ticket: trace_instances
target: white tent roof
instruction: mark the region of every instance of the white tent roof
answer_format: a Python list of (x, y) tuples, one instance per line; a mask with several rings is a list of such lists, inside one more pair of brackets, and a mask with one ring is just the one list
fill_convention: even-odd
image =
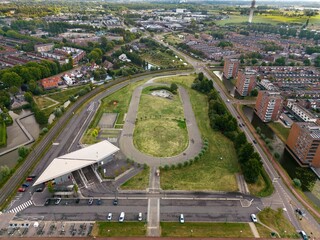
[(98, 162), (119, 151), (119, 148), (115, 146), (106, 140), (105, 140), (95, 144), (91, 145), (87, 147), (59, 157), (54, 159), (45, 170), (34, 183), (33, 186), (40, 184), (53, 179), (64, 175)]

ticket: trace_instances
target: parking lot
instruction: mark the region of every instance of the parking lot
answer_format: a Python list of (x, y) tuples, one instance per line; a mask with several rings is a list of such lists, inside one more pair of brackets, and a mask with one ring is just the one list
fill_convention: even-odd
[(93, 226), (93, 222), (71, 222), (49, 221), (43, 221), (39, 222), (30, 222), (28, 229), (20, 226), (14, 227), (10, 227), (6, 229), (0, 229), (0, 237), (29, 237), (36, 236), (34, 237), (47, 236), (69, 236), (67, 237), (74, 236), (89, 236), (92, 230)]

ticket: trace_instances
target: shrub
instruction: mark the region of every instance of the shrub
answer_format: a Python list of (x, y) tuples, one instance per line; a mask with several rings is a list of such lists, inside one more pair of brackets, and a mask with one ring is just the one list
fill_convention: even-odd
[(183, 164), (182, 163), (178, 163), (177, 167), (179, 168), (177, 169), (181, 169), (183, 166)]
[(148, 166), (145, 162), (143, 165), (144, 170), (145, 168), (146, 170)]
[(183, 163), (184, 167), (186, 167), (190, 164), (188, 163), (190, 162), (186, 161)]
[(192, 165), (194, 161), (195, 160), (190, 159), (189, 161), (189, 165)]
[(199, 156), (195, 156), (194, 160), (195, 162), (199, 160)]
[(164, 171), (165, 169), (166, 171), (170, 169), (169, 165), (167, 163), (164, 167)]
[(175, 164), (172, 164), (171, 167), (172, 170), (176, 168)]
[(280, 155), (277, 151), (276, 153), (275, 151), (274, 156), (276, 159), (280, 159)]

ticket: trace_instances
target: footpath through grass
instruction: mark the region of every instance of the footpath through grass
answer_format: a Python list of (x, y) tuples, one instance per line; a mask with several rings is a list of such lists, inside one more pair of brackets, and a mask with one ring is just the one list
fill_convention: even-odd
[(149, 185), (149, 180), (150, 168), (148, 167), (146, 167), (139, 173), (132, 178), (130, 179), (122, 185), (121, 184), (121, 189), (126, 190), (130, 189), (131, 190), (145, 190)]
[[(96, 222), (96, 223), (93, 228), (92, 233), (93, 237), (145, 237), (146, 235), (146, 231), (147, 229), (145, 223), (141, 222), (125, 222), (121, 223), (117, 222)], [(113, 217), (117, 217), (119, 216), (115, 216)]]
[[(265, 208), (264, 210), (258, 213), (258, 218), (262, 223), (266, 225), (280, 234), (280, 237), (285, 238), (298, 238), (299, 236), (294, 228), (284, 215), (282, 209), (279, 209), (276, 211), (270, 208)], [(264, 238), (270, 237), (271, 232), (269, 229), (258, 223), (256, 226), (261, 237), (266, 237)]]
[(161, 228), (162, 237), (217, 237), (226, 238), (231, 237), (235, 238), (250, 237), (254, 237), (248, 224), (246, 223), (211, 223), (187, 222), (183, 224), (176, 222), (160, 222)]
[(277, 122), (270, 122), (272, 123), (268, 123), (268, 125), (276, 134), (283, 142), (287, 142), (286, 141), (288, 137), (290, 132), (290, 128), (285, 128), (281, 123)]
[(206, 96), (190, 88), (195, 76), (196, 75), (191, 75), (187, 76), (178, 76), (159, 79), (155, 81), (169, 83), (174, 82), (182, 85), (187, 88), (197, 122), (199, 128), (203, 138), (207, 139), (209, 143), (208, 151), (202, 156), (200, 160), (189, 166), (178, 169), (172, 169), (165, 171), (161, 171), (161, 188), (165, 190), (172, 189), (197, 190), (233, 191), (237, 191), (238, 190), (235, 173), (239, 172), (239, 167), (235, 150), (232, 142), (219, 132), (215, 131), (210, 127), (208, 113), (208, 102)]

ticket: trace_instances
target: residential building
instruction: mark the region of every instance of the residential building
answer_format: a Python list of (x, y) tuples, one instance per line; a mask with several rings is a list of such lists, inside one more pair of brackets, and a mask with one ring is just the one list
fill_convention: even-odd
[(253, 89), (255, 88), (256, 84), (256, 78), (257, 72), (253, 70), (246, 70), (244, 71), (239, 71), (238, 74), (236, 84), (236, 91), (242, 96), (248, 96)]
[(263, 122), (267, 122), (274, 121), (278, 119), (280, 115), (280, 109), (281, 111), (283, 101), (280, 92), (263, 91), (259, 91), (256, 102), (255, 108), (254, 110), (255, 112)]
[(293, 125), (290, 131), (286, 144), (286, 148), (301, 166), (307, 166), (320, 167), (320, 126), (314, 123), (297, 122), (293, 124)]
[(236, 78), (237, 74), (238, 74), (238, 70), (239, 66), (240, 63), (238, 59), (233, 59), (225, 58), (223, 74), (225, 78), (229, 79), (232, 78)]
[(41, 84), (42, 86), (45, 90), (52, 89), (58, 87), (59, 82), (61, 82), (61, 78), (59, 76), (55, 76), (55, 77), (46, 78), (41, 80)]
[(48, 43), (50, 44), (38, 44), (34, 46), (35, 53), (36, 52), (48, 52), (52, 50), (53, 50), (54, 46), (54, 44), (52, 43)]
[(307, 122), (315, 122), (317, 121), (317, 117), (315, 116), (300, 104), (295, 100), (293, 99), (288, 99), (287, 102), (287, 107), (291, 109), (293, 113), (299, 117), (302, 121)]

